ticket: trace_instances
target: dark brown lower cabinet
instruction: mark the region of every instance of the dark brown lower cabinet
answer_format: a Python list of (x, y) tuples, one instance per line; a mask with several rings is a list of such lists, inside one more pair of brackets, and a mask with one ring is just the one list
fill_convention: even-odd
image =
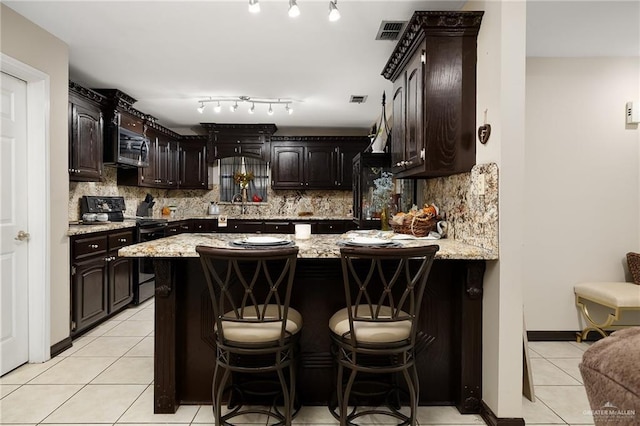
[(107, 267), (108, 271), (109, 306), (109, 312), (115, 312), (126, 306), (132, 301), (133, 289), (132, 260), (127, 258), (120, 258), (114, 253), (114, 259), (109, 261)]
[(133, 259), (118, 257), (117, 249), (134, 243), (134, 229), (129, 229), (76, 236), (71, 238), (71, 337), (75, 336), (96, 325), (109, 316), (124, 308), (132, 301), (134, 280), (133, 269)]
[[(192, 221), (188, 220), (182, 220), (184, 221), (173, 222), (169, 224), (165, 230), (165, 236), (178, 235), (178, 234), (192, 232)], [(202, 231), (197, 231), (200, 232)]]
[(71, 303), (72, 307), (71, 332), (72, 336), (77, 333), (86, 329), (101, 320), (107, 317), (108, 313), (108, 288), (106, 280), (107, 274), (107, 266), (104, 258), (101, 256), (97, 258), (92, 258), (86, 261), (78, 262), (72, 266), (72, 299)]
[(263, 232), (264, 226), (264, 222), (260, 221), (245, 220), (237, 219), (228, 219), (227, 223), (227, 227), (219, 227), (217, 232), (226, 233), (259, 233)]
[[(311, 224), (311, 232), (315, 234), (338, 234), (346, 232), (350, 230), (356, 229), (357, 225), (351, 220), (312, 220), (308, 221), (300, 220), (268, 220), (262, 221), (238, 219), (228, 219), (226, 227), (218, 227), (216, 231), (222, 233), (246, 233), (291, 234), (295, 233), (295, 223), (302, 223)], [(204, 232), (202, 231), (192, 231), (195, 232)]]

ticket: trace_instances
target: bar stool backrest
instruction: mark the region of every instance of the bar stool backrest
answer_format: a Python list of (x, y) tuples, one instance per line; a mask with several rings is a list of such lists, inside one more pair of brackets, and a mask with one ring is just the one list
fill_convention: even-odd
[[(258, 249), (239, 249), (198, 246), (196, 250), (200, 256), (212, 302), (217, 336), (219, 341), (229, 343), (229, 339), (225, 337), (225, 326), (234, 323), (236, 331), (243, 323), (253, 328), (260, 325), (279, 327), (280, 332), (272, 344), (281, 346), (290, 335), (287, 328), (290, 301), (298, 251), (297, 247)], [(264, 345), (263, 341), (256, 345)], [(253, 344), (248, 342), (248, 347)]]
[[(436, 244), (414, 248), (379, 248), (345, 247), (341, 248), (341, 258), (346, 300), (348, 309), (349, 330), (343, 337), (350, 339), (355, 346), (375, 346), (376, 343), (359, 341), (357, 332), (359, 324), (364, 329), (375, 324), (386, 326), (390, 329), (410, 322), (410, 330), (406, 339), (397, 343), (413, 345), (415, 341), (419, 314), (426, 284), (436, 252), (440, 249)], [(390, 342), (380, 342), (386, 348)]]

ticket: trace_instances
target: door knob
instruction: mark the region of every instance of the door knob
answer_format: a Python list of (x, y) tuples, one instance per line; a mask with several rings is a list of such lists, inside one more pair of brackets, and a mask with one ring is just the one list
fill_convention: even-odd
[(23, 241), (27, 240), (28, 241), (30, 237), (30, 234), (21, 230), (20, 230), (17, 235), (14, 239), (18, 241)]

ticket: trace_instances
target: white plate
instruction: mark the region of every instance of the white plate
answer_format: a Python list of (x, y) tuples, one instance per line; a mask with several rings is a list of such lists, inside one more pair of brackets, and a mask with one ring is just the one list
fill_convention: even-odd
[(247, 237), (246, 239), (240, 240), (243, 244), (256, 245), (276, 245), (283, 244), (289, 241), (281, 238), (262, 236), (257, 237)]
[(346, 243), (350, 245), (367, 246), (382, 246), (391, 244), (395, 244), (392, 241), (385, 239), (373, 237), (356, 237), (346, 241)]

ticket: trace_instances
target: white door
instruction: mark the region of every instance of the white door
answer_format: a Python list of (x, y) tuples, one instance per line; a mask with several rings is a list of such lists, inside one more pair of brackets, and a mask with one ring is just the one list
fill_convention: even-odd
[(0, 104), (0, 240), (0, 375), (5, 373), (28, 361), (29, 355), (28, 267), (27, 174), (27, 83), (4, 73), (0, 73), (0, 87), (1, 91)]

